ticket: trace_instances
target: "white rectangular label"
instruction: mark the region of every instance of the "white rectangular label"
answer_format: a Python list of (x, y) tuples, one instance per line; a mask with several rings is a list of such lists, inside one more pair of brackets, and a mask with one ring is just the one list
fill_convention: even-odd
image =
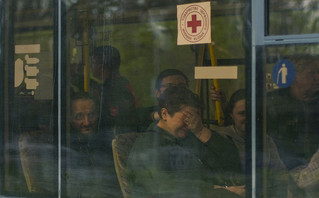
[(237, 79), (238, 77), (238, 67), (236, 66), (207, 66), (205, 67), (195, 67), (195, 79)]
[(21, 54), (30, 53), (28, 54), (33, 53), (40, 53), (40, 44), (30, 44), (28, 45), (15, 45), (15, 54)]

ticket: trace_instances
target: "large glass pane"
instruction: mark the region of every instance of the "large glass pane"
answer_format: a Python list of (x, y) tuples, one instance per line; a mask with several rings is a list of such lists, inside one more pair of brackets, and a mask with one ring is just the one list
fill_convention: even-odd
[[(267, 169), (271, 166), (274, 173), (272, 180), (266, 180), (266, 185), (275, 187), (282, 186), (281, 191), (272, 191), (277, 193), (286, 192), (293, 197), (318, 197), (317, 179), (318, 165), (317, 153), (319, 140), (318, 133), (319, 120), (318, 121), (319, 61), (317, 51), (319, 45), (291, 45), (289, 46), (266, 47), (265, 51), (264, 82), (264, 122), (263, 138), (264, 148), (264, 161), (263, 168)], [(282, 165), (286, 169), (279, 169)], [(261, 134), (261, 131), (256, 133)]]
[[(226, 2), (212, 0), (212, 30), (215, 43), (214, 47), (218, 66), (238, 66), (238, 78), (230, 80), (223, 79), (219, 81), (219, 88), (224, 90), (223, 94), (216, 93), (223, 97), (225, 126), (217, 126), (215, 111), (215, 102), (210, 99), (210, 88), (213, 84), (212, 80), (195, 81), (194, 76), (194, 66), (211, 66), (211, 60), (208, 45), (177, 45), (177, 30), (176, 5), (190, 3), (196, 1), (78, 1), (67, 5), (67, 68), (69, 78), (67, 86), (69, 110), (67, 123), (70, 123), (68, 134), (67, 172), (68, 178), (66, 185), (67, 195), (114, 197), (130, 194), (134, 197), (143, 197), (140, 193), (149, 196), (174, 196), (176, 192), (184, 193), (177, 195), (181, 197), (191, 189), (185, 189), (186, 186), (194, 186), (191, 195), (205, 197), (202, 193), (225, 193), (231, 197), (237, 195), (230, 190), (234, 189), (241, 193), (245, 192), (245, 91), (245, 50), (249, 45), (245, 46), (243, 19), (244, 1)], [(175, 97), (183, 97), (178, 89), (185, 89), (199, 94), (202, 113), (191, 112), (197, 119), (196, 126), (205, 131), (207, 140), (202, 140), (191, 132), (191, 128), (187, 128), (187, 138), (177, 136), (172, 129), (160, 126), (164, 121), (159, 102), (164, 99), (164, 89), (176, 89)], [(171, 147), (168, 151), (169, 157), (163, 153), (163, 149), (169, 149), (159, 141), (167, 141)], [(235, 105), (238, 120), (234, 123), (230, 116)], [(192, 182), (189, 178), (198, 174), (210, 175), (207, 180), (196, 176)], [(168, 133), (169, 137), (179, 139), (181, 144), (177, 144), (162, 133)], [(238, 98), (229, 100), (233, 93), (239, 89)], [(147, 151), (155, 152), (153, 158), (147, 153), (140, 153), (141, 149)], [(238, 137), (238, 142), (227, 141), (233, 135)], [(216, 143), (208, 142), (208, 149), (203, 142), (217, 138)], [(133, 155), (146, 155), (141, 161)], [(165, 70), (164, 76), (157, 81), (157, 77)], [(213, 163), (215, 157), (220, 158), (220, 163)], [(197, 158), (206, 165), (194, 163)], [(179, 111), (184, 107), (173, 103)], [(228, 102), (232, 105), (231, 112), (228, 111)], [(175, 183), (176, 187), (172, 186), (171, 182)], [(161, 135), (153, 140), (157, 134)], [(151, 138), (149, 142), (144, 138)], [(218, 176), (211, 175), (218, 172)], [(186, 125), (183, 120), (182, 127)], [(148, 129), (150, 125), (155, 128)], [(174, 112), (169, 115), (179, 114)], [(230, 184), (231, 188), (225, 187)]]
[(301, 34), (318, 33), (318, 28), (317, 26), (318, 22), (318, 5), (319, 7), (318, 1), (314, 0), (287, 0), (283, 1), (277, 0), (267, 0), (268, 8), (268, 27), (267, 27), (269, 35), (284, 35), (297, 34)]
[(4, 69), (5, 72), (4, 77), (5, 86), (4, 93), (5, 109), (4, 116), (5, 120), (4, 143), (4, 173), (1, 177), (3, 180), (3, 192), (10, 195), (21, 196), (31, 193), (49, 197), (57, 194), (57, 147), (54, 142), (53, 119), (53, 20), (53, 1), (18, 1), (5, 1), (4, 6), (5, 6), (6, 20), (5, 24), (7, 29), (4, 44), (6, 53)]
[[(249, 38), (244, 38), (244, 11), (249, 1), (211, 1), (212, 25), (213, 44), (177, 45), (177, 5), (198, 2), (194, 1), (139, 1), (71, 0), (64, 1), (10, 0), (3, 2), (6, 11), (4, 48), (6, 52), (3, 68), (4, 84), (3, 119), (4, 167), (2, 176), (3, 188), (0, 194), (18, 197), (110, 197), (187, 197), (243, 197), (247, 190), (245, 169), (251, 159), (245, 159), (246, 139), (249, 135), (245, 129), (246, 84), (247, 56), (244, 52), (249, 51)], [(213, 62), (228, 69), (233, 66), (236, 77), (231, 79), (208, 79), (198, 80), (194, 78), (196, 66), (212, 67)], [(61, 12), (56, 12), (60, 2), (62, 6)], [(62, 46), (57, 44), (61, 34)]]

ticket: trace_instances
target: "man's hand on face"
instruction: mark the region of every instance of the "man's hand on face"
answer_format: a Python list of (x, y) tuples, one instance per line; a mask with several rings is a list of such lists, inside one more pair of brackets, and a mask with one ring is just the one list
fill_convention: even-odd
[(203, 125), (199, 109), (192, 107), (187, 107), (183, 109), (183, 116), (184, 122), (185, 124), (188, 128), (201, 142), (206, 143), (210, 139), (212, 134), (210, 130)]
[(198, 109), (197, 109), (193, 107), (185, 107), (183, 111), (184, 118), (184, 122), (187, 126), (195, 135), (201, 132), (201, 131), (204, 127), (204, 125), (202, 123), (201, 117)]

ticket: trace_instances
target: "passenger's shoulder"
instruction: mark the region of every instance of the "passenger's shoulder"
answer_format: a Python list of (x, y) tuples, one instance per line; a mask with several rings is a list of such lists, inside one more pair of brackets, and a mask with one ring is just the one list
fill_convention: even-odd
[(233, 125), (228, 125), (230, 126), (215, 126), (211, 128), (211, 130), (219, 135), (223, 136), (224, 137), (233, 136), (233, 135), (235, 132), (233, 127), (231, 126)]
[(150, 131), (146, 132), (144, 132), (139, 135), (136, 139), (133, 146), (133, 150), (137, 151), (142, 150), (142, 151), (147, 149), (154, 148), (154, 145), (159, 145), (156, 142), (160, 140), (157, 137), (157, 136), (156, 132)]
[(216, 131), (212, 131), (212, 135), (210, 139), (207, 143), (207, 144), (211, 144), (216, 146), (219, 147), (228, 147), (226, 146), (230, 144), (233, 145), (233, 141), (232, 143), (230, 136), (232, 138), (230, 130), (231, 131), (229, 127), (222, 127), (221, 130)]

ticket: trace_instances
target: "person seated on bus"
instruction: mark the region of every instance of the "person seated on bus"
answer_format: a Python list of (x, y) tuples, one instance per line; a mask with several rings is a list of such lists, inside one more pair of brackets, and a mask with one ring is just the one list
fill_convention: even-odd
[[(189, 83), (189, 81), (187, 77), (184, 73), (179, 70), (175, 69), (165, 69), (158, 75), (155, 84), (154, 94), (157, 100), (159, 99), (159, 98), (167, 88), (173, 86), (177, 86), (188, 87)], [(146, 107), (141, 107), (137, 109), (138, 121), (138, 131), (145, 131), (152, 122), (159, 120), (158, 108), (157, 104), (156, 106)]]
[(86, 93), (79, 92), (71, 97), (71, 114), (70, 123), (71, 127), (70, 138), (70, 149), (68, 149), (68, 161), (67, 165), (68, 173), (68, 192), (74, 196), (74, 192), (82, 197), (120, 197), (121, 193), (114, 168), (113, 157), (111, 149), (111, 142), (107, 142), (107, 139), (103, 133), (98, 133), (97, 126), (99, 118), (97, 110), (97, 104), (93, 98)]
[[(242, 170), (243, 172), (245, 171), (246, 155), (246, 126), (246, 93), (245, 89), (239, 89), (232, 94), (229, 101), (225, 102), (227, 106), (225, 110), (225, 122), (223, 127), (214, 127), (215, 131), (231, 140), (236, 146), (239, 152)], [(279, 156), (277, 148), (271, 137), (266, 134), (265, 139), (263, 161), (262, 165), (257, 163), (258, 166), (262, 166), (267, 172), (267, 178), (268, 180), (267, 185), (268, 195), (271, 197), (286, 197), (287, 189), (287, 172), (285, 167)], [(215, 98), (210, 99), (218, 99), (224, 96), (217, 96), (223, 93), (221, 92), (217, 92), (213, 89), (210, 90), (211, 95), (215, 94)], [(215, 91), (215, 93), (211, 93)]]
[[(288, 88), (280, 88), (270, 92), (267, 95), (267, 132), (273, 139), (277, 146), (280, 157), (289, 171), (291, 171), (301, 166), (307, 166), (311, 159), (317, 151), (319, 143), (319, 55), (301, 54), (295, 54), (286, 58), (288, 60), (292, 63), (296, 71), (295, 77), (293, 82)], [(296, 196), (307, 197), (307, 193), (313, 193), (311, 189), (302, 189), (291, 179), (290, 191)]]
[(129, 81), (125, 77), (120, 74), (120, 68), (121, 58), (118, 49), (112, 46), (107, 45), (103, 46), (95, 47), (92, 54), (92, 70), (93, 76), (91, 82), (91, 92), (95, 98), (99, 99), (100, 103), (100, 116), (99, 128), (102, 129), (117, 126), (117, 132), (122, 131), (126, 131), (130, 129), (134, 126), (136, 122), (135, 117), (135, 112), (138, 105), (137, 99), (132, 87)]
[(312, 157), (310, 161), (307, 165), (303, 165), (295, 168), (290, 171), (290, 174), (292, 177), (297, 186), (301, 189), (305, 189), (307, 191), (307, 195), (310, 197), (316, 197), (318, 196), (319, 178), (319, 148), (314, 155)]
[(243, 176), (240, 172), (240, 162), (238, 154), (234, 145), (231, 141), (210, 130), (203, 125), (200, 115), (200, 105), (197, 95), (192, 92), (187, 88), (178, 86), (173, 86), (167, 88), (163, 94), (159, 97), (159, 112), (160, 117), (159, 121), (152, 123), (148, 129), (149, 133), (144, 133), (139, 136), (135, 142), (128, 157), (127, 168), (127, 176), (133, 198), (152, 197), (190, 197), (194, 198), (199, 197), (242, 197), (236, 193), (244, 194)]
[(70, 147), (74, 150), (81, 152), (86, 153), (90, 150), (90, 147), (95, 135), (97, 134), (97, 126), (99, 118), (96, 104), (98, 103), (87, 93), (83, 92), (79, 92), (71, 95), (71, 109), (70, 130), (71, 128), (70, 135)]

